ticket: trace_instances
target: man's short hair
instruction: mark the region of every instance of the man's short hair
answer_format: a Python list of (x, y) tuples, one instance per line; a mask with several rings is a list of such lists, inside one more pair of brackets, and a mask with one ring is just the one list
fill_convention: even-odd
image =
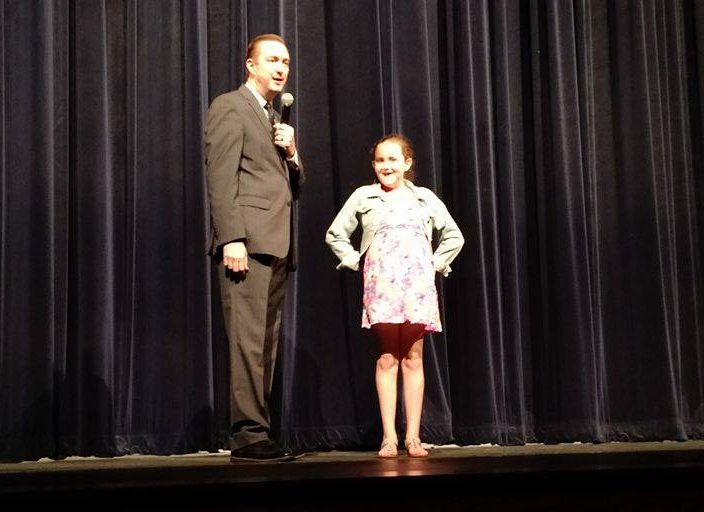
[(255, 37), (249, 42), (247, 49), (245, 60), (255, 57), (258, 46), (260, 42), (265, 41), (275, 41), (280, 43), (286, 46), (285, 40), (280, 36), (276, 34), (271, 33), (269, 34), (262, 34)]

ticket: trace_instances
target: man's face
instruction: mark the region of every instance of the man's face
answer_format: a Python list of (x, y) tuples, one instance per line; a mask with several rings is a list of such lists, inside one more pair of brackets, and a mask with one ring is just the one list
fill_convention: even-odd
[(253, 81), (256, 88), (261, 95), (268, 100), (273, 99), (277, 94), (281, 92), (286, 83), (288, 78), (290, 57), (286, 46), (278, 41), (272, 41), (266, 40), (258, 43), (257, 47), (252, 58), (246, 60), (246, 65), (249, 75), (249, 80)]

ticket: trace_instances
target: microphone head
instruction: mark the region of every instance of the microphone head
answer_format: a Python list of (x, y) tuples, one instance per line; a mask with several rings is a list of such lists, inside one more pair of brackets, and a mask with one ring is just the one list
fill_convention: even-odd
[(282, 94), (281, 98), (281, 102), (284, 107), (290, 107), (294, 102), (294, 98), (292, 94), (287, 92), (287, 93)]

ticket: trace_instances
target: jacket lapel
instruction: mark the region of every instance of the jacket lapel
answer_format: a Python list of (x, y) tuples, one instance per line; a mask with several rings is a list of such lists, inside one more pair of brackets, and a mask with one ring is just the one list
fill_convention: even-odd
[(259, 121), (262, 128), (267, 137), (271, 137), (272, 129), (271, 125), (263, 109), (259, 104), (257, 100), (250, 90), (243, 84), (239, 89), (240, 92), (246, 100), (252, 110)]
[[(256, 98), (246, 85), (242, 84), (239, 89), (239, 91), (246, 100), (249, 106), (253, 111), (263, 131), (264, 136), (270, 140), (273, 148), (281, 163), (281, 170), (284, 174), (287, 180), (289, 179), (288, 174), (287, 167), (279, 149), (273, 142), (272, 135), (272, 127), (263, 109)], [(279, 117), (278, 113), (275, 110), (275, 117), (278, 121)]]

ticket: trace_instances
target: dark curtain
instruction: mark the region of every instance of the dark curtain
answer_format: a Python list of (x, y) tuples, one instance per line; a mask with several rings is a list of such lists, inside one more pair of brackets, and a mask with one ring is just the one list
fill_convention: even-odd
[(704, 6), (698, 1), (514, 0), (121, 0), (1, 0), (0, 5), (1, 126), (0, 237), (0, 457), (19, 459), (81, 455), (164, 454), (214, 450), (227, 447), (229, 367), (217, 285), (205, 248), (209, 217), (204, 178), (202, 124), (209, 101), (243, 81), (245, 43), (259, 32), (278, 32), (287, 40), (294, 64), (288, 88), (296, 97), (292, 118), (309, 179), (297, 208), (300, 269), (290, 277), (273, 404), (275, 432), (284, 442), (309, 449), (368, 448), (380, 442), (380, 429), (374, 384), (375, 339), (361, 327), (361, 276), (335, 270), (335, 260), (323, 241), (325, 230), (350, 192), (373, 179), (368, 149), (381, 135), (398, 130), (414, 141), (418, 184), (433, 189), (445, 202), (468, 240), (448, 279), (438, 278), (444, 330), (425, 339), (426, 388), (421, 437), (435, 444), (684, 440), (704, 437), (704, 168), (702, 157), (704, 106)]

